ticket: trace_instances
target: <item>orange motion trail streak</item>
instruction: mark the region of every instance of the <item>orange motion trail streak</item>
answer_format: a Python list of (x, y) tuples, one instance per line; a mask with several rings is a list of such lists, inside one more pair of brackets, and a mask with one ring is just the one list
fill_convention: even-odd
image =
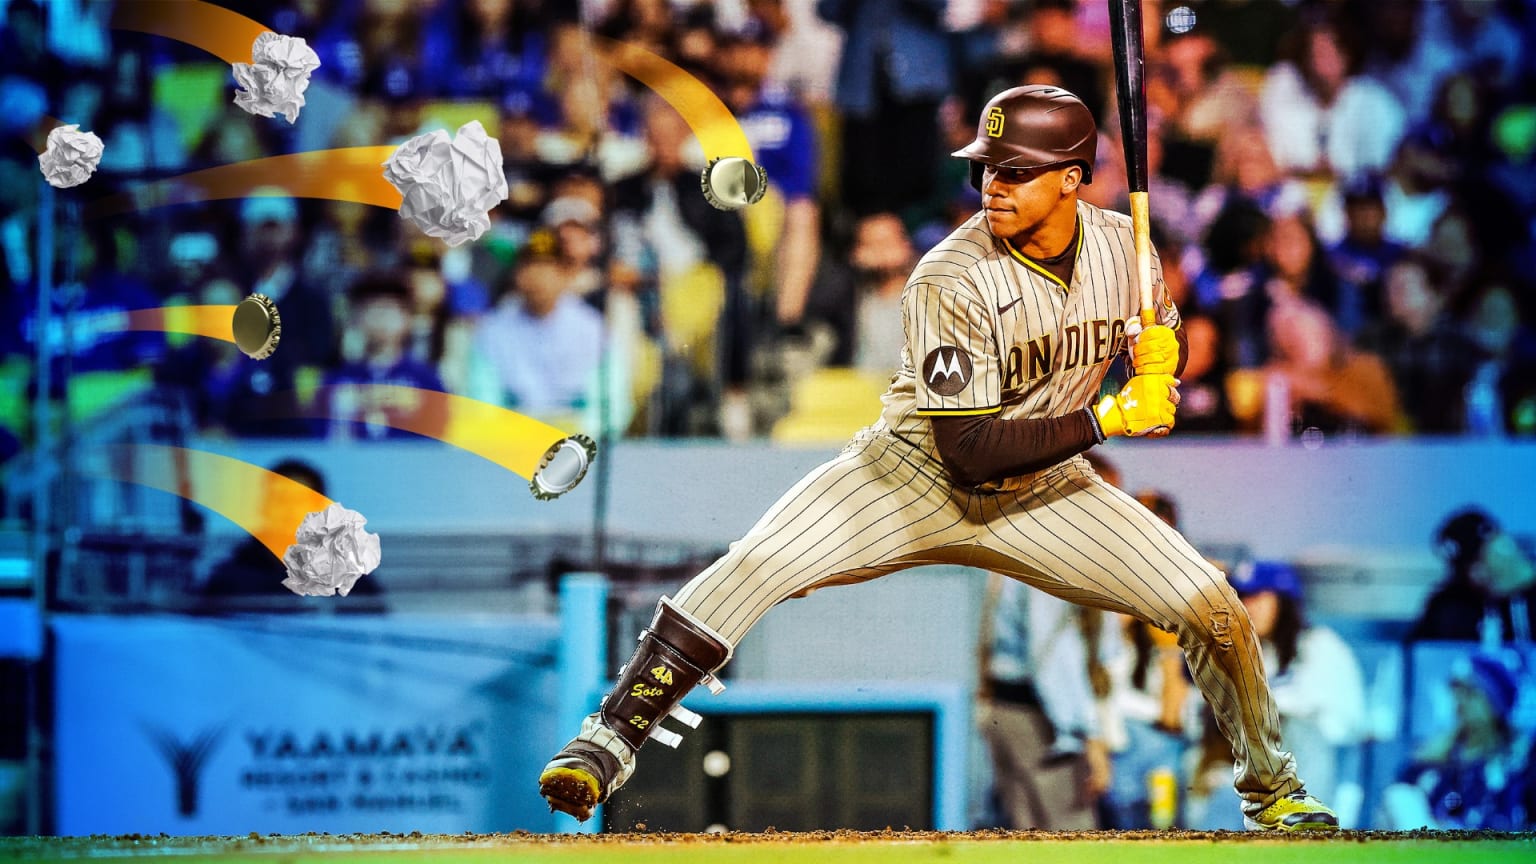
[(335, 502), (293, 480), (250, 463), (206, 451), (162, 445), (112, 445), (82, 461), (82, 473), (157, 489), (179, 496), (222, 515), (260, 541), (279, 560), (293, 542), (298, 528), (308, 513), (322, 511)]
[(98, 218), (178, 203), (246, 197), (259, 188), (281, 186), (281, 193), (294, 197), (351, 201), (398, 210), (402, 195), (384, 179), (381, 166), (396, 149), (388, 145), (314, 151), (252, 160), (198, 171), (140, 186), (130, 191), (99, 199), (86, 208), (86, 218)]
[(199, 0), (119, 0), (110, 19), (110, 28), (147, 33), (177, 40), (204, 50), (231, 64), (251, 61), (253, 43), (260, 34), (271, 30), (258, 22), (225, 8)]

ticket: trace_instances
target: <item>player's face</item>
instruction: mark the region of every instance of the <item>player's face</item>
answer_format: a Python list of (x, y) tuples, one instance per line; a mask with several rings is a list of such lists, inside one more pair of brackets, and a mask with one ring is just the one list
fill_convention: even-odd
[(1075, 212), (1074, 196), (1082, 171), (1078, 166), (1033, 168), (1002, 168), (988, 165), (984, 170), (982, 180), (983, 204), (990, 229), (994, 235), (1011, 240), (1023, 240), (1052, 216), (1064, 212)]

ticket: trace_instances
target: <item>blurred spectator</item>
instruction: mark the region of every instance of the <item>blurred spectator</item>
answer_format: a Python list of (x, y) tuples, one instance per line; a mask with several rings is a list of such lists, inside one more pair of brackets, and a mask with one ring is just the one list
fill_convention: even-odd
[(167, 247), (168, 279), (162, 293), (167, 299), (186, 298), (203, 286), (221, 267), (222, 254), (218, 237), (205, 229), (188, 229), (173, 234)]
[(1205, 235), (1206, 260), (1192, 287), (1191, 302), (1180, 307), (1210, 315), (1222, 338), (1221, 366), (1227, 370), (1258, 368), (1268, 359), (1269, 343), (1266, 322), (1270, 301), (1262, 280), (1264, 273), (1263, 259), (1271, 221), (1259, 206), (1239, 196), (1229, 202), (1215, 217)]
[(663, 53), (668, 49), (671, 35), (674, 29), (673, 5), (665, 0), (614, 0), (597, 30), (603, 35), (636, 45), (654, 53)]
[(1100, 731), (1085, 646), (1077, 631), (1078, 607), (1016, 580), (993, 575), (990, 592), (995, 600), (989, 620), (990, 637), (980, 721), (991, 751), (996, 795), (1008, 828), (1019, 830), (1086, 830), (1096, 827), (1095, 802), (1112, 781), (1109, 759)]
[[(65, 399), (69, 374), (100, 373), (100, 381), (112, 383), (100, 391), (108, 399), (126, 398), (146, 386), (139, 373), (162, 358), (167, 350), (164, 333), (125, 330), (127, 312), (161, 306), (161, 300), (137, 274), (139, 268), (129, 244), (119, 242), (125, 236), (97, 223), (81, 231), (56, 233), (54, 287), (47, 310), (39, 310), (36, 283), (15, 286), (20, 308), (19, 333), (25, 354), (34, 352), (41, 340), (46, 339), (52, 355), (51, 399)], [(110, 403), (79, 406), (92, 413)], [(29, 397), (36, 397), (36, 379), (29, 385)]]
[(1506, 640), (1530, 642), (1536, 620), (1536, 560), (1497, 522), (1483, 510), (1471, 506), (1454, 513), (1436, 530), (1435, 546), (1446, 561), (1448, 576), (1428, 601), (1409, 638), (1415, 640), (1481, 641), (1492, 647)]
[[(1146, 83), (1149, 120), (1166, 127), (1162, 136), (1165, 152), (1162, 172), (1193, 190), (1204, 188), (1211, 180), (1217, 142), (1231, 135), (1252, 135), (1262, 140), (1257, 98), (1220, 45), (1201, 27), (1187, 33), (1169, 36), (1160, 55), (1149, 56)], [(1236, 168), (1229, 165), (1229, 177)]]
[(464, 2), (440, 3), (428, 11), (422, 36), (422, 85), (426, 93), (439, 98), (495, 99), (511, 87), (536, 87), (541, 84), (547, 64), (549, 28), (557, 21), (572, 21), (580, 5), (537, 0), (468, 0)]
[[(1198, 193), (1192, 205), (1192, 214), (1197, 227), (1189, 230), (1209, 231), (1225, 211), (1237, 204), (1249, 204), (1271, 217), (1300, 212), (1306, 205), (1306, 193), (1303, 187), (1281, 170), (1259, 130), (1255, 127), (1232, 127), (1223, 134), (1217, 144), (1211, 172), (1211, 183)], [(1228, 240), (1207, 237), (1205, 244), (1209, 253), (1214, 256), (1233, 251), (1221, 245)]]
[(1186, 751), (1184, 776), (1188, 778), (1184, 787), (1186, 794), (1180, 805), (1179, 826), (1195, 830), (1224, 830), (1239, 831), (1244, 829), (1239, 813), (1229, 802), (1217, 799), (1231, 780), (1234, 757), (1230, 743), (1216, 724), (1214, 712), (1202, 703), (1194, 706), (1194, 717), (1199, 721), (1191, 724), (1195, 743)]
[(285, 341), (284, 350), (299, 367), (324, 367), (333, 357), (335, 332), (331, 306), (326, 289), (341, 288), (335, 285), (305, 284), (300, 268), (303, 253), (297, 203), (280, 188), (263, 187), (254, 190), (241, 206), (243, 272), (248, 280), (243, 287), (250, 293), (262, 293), (277, 305), (282, 316)]
[[(1083, 186), (1078, 195), (1079, 199), (1100, 208), (1124, 213), (1129, 211), (1129, 187), (1122, 143), (1116, 135), (1106, 132), (1098, 135), (1093, 177), (1094, 182)], [(1060, 79), (1032, 74), (1027, 78), (1033, 83), (1053, 84)]]
[[(1166, 782), (1176, 790), (1186, 785), (1178, 780), (1184, 748), (1182, 713), (1190, 690), (1184, 655), (1174, 636), (1132, 616), (1113, 615), (1118, 632), (1110, 635), (1105, 664), (1108, 686), (1098, 696), (1102, 730), (1112, 758), (1112, 779), (1102, 802), (1103, 828), (1123, 830), (1169, 828), (1172, 822), (1157, 824), (1174, 814), (1151, 812), (1153, 783)], [(1136, 493), (1137, 500), (1169, 524), (1178, 528), (1177, 507), (1169, 496), (1151, 489)]]
[[(1502, 108), (1493, 118), (1491, 133), (1494, 144), (1494, 153), (1491, 163), (1486, 166), (1488, 187), (1497, 189), (1510, 196), (1512, 202), (1519, 210), (1518, 226), (1529, 240), (1536, 215), (1536, 103), (1536, 93), (1530, 93), (1519, 102)], [(1514, 251), (1525, 253), (1513, 266), (1523, 272), (1531, 271), (1531, 245), (1527, 242), (1524, 249)]]
[(471, 253), (467, 247), (451, 247), (440, 252), (436, 244), (423, 244), (415, 249), (405, 269), (405, 280), (410, 296), (410, 333), (408, 351), (409, 355), (435, 368), (446, 390), (462, 393), (466, 385), (468, 353), (475, 318), (489, 308), (490, 303), (487, 289), (470, 275)]
[(1492, 155), (1490, 95), (1485, 84), (1471, 73), (1458, 73), (1445, 78), (1436, 93), (1429, 116), (1408, 130), (1403, 146), (1417, 159), (1422, 160), (1422, 167), (1439, 185), (1452, 186), (1480, 180), (1483, 163)]
[(1292, 427), (1297, 431), (1316, 429), (1326, 433), (1357, 432), (1382, 434), (1401, 431), (1404, 421), (1393, 381), (1383, 361), (1375, 355), (1355, 349), (1339, 333), (1324, 310), (1312, 301), (1296, 299), (1276, 303), (1269, 313), (1269, 331), (1273, 355), (1265, 370), (1267, 380), (1279, 376), (1288, 395)]
[(1329, 311), (1336, 326), (1347, 336), (1352, 335), (1339, 324), (1340, 292), (1335, 278), (1309, 221), (1301, 214), (1287, 214), (1275, 218), (1271, 223), (1266, 243), (1267, 276), (1265, 289), (1271, 300), (1278, 303), (1288, 300), (1302, 298), (1314, 301)]
[(602, 238), (599, 232), (601, 211), (586, 199), (573, 196), (562, 196), (551, 201), (541, 213), (542, 227), (553, 234), (557, 259), (568, 291), (601, 309), (603, 299), (601, 293), (604, 283), (603, 274), (596, 264), (602, 251)]
[(1409, 139), (1403, 143), (1385, 176), (1383, 195), (1386, 210), (1385, 237), (1413, 249), (1421, 249), (1429, 238), (1432, 228), (1451, 203), (1451, 195), (1442, 178), (1438, 159), (1431, 154), (1427, 158)]
[(1519, 831), (1531, 828), (1531, 746), (1529, 738), (1513, 726), (1512, 715), (1521, 691), (1518, 677), (1497, 655), (1477, 653), (1456, 666), (1447, 684), (1455, 706), (1455, 726), (1444, 735), (1425, 744), (1402, 775), (1403, 781), (1384, 790), (1382, 797), (1386, 828), (1403, 831), (1420, 828)]
[(1414, 432), (1450, 435), (1464, 430), (1466, 421), (1466, 390), (1479, 362), (1479, 349), (1462, 327), (1446, 311), (1446, 299), (1432, 282), (1432, 266), (1423, 257), (1413, 256), (1398, 261), (1384, 272), (1385, 316), (1362, 330), (1356, 341), (1361, 348), (1381, 356), (1387, 364)]
[[(1199, 33), (1213, 40), (1234, 63), (1249, 67), (1268, 67), (1278, 61), (1282, 38), (1295, 28), (1299, 4), (1288, 0), (1181, 0), (1177, 5), (1187, 5), (1195, 14), (1195, 29), (1190, 33)], [(1162, 6), (1165, 11), (1176, 4), (1165, 1)], [(1170, 37), (1163, 42), (1166, 47), (1175, 41)]]
[[(1005, 826), (1018, 830), (1084, 830), (1097, 827), (1096, 803), (1112, 782), (1112, 766), (1100, 725), (1095, 679), (1101, 690), (1108, 687), (1098, 638), (1102, 627), (1100, 610), (1077, 606), (1018, 581), (993, 574), (983, 606), (982, 651), (979, 722), (990, 750), (994, 790)], [(1091, 468), (1113, 486), (1121, 482), (1117, 468), (1099, 455), (1088, 457)]]
[(1336, 293), (1330, 304), (1336, 321), (1347, 336), (1354, 337), (1370, 323), (1381, 319), (1384, 306), (1383, 300), (1385, 273), (1407, 252), (1404, 247), (1385, 238), (1386, 215), (1380, 180), (1370, 176), (1364, 176), (1345, 187), (1343, 198), (1347, 226), (1345, 238), (1328, 250), (1328, 263), (1334, 277)]
[(708, 79), (712, 74), (712, 66), (718, 46), (718, 33), (715, 5), (700, 3), (679, 11), (671, 36), (669, 48), (665, 56), (685, 71), (697, 78)]
[(952, 33), (956, 75), (955, 93), (947, 100), (955, 103), (951, 110), (964, 119), (969, 132), (966, 143), (974, 138), (974, 120), (989, 95), (990, 78), (1004, 56), (1013, 56), (1021, 51), (1025, 40), (1018, 20), (1024, 11), (1021, 5), (1007, 0), (962, 0), (948, 3), (945, 9), (944, 27)]
[[(258, 125), (249, 122), (250, 114), (232, 104), (220, 107), (189, 157), (189, 167), (202, 169), (246, 161), (281, 152), (273, 135)], [(266, 195), (278, 191), (270, 187), (262, 190)]]
[(843, 119), (842, 199), (859, 214), (897, 210), (930, 194), (935, 182), (932, 154), (938, 149), (937, 109), (942, 99), (954, 89), (950, 40), (942, 28), (946, 0), (818, 0), (817, 13), (846, 34), (835, 87), (835, 103)]
[[(49, 11), (35, 0), (13, 0), (4, 7), (0, 31), (0, 55), (4, 64), (0, 69), (7, 73), (3, 83), (9, 106), (38, 105), (37, 114), (41, 114), (47, 101), (46, 86), (60, 84), (66, 67), (63, 59), (50, 49), (48, 42)], [(9, 124), (21, 119), (18, 129), (38, 118), (28, 113), (24, 119), (6, 116), (2, 122)], [(13, 77), (10, 73), (22, 70), (31, 74)]]
[[(764, 86), (771, 56), (771, 34), (755, 22), (745, 30), (721, 40), (716, 59), (717, 73), (722, 80), (724, 100), (735, 114), (773, 188), (783, 197), (783, 221), (771, 253), (772, 294), (776, 304), (776, 319), (780, 326), (794, 331), (802, 326), (805, 308), (821, 252), (821, 209), (816, 197), (819, 157), (815, 129), (804, 107), (790, 92)], [(933, 135), (931, 114), (928, 135)]]
[[(652, 156), (648, 170), (619, 183), (614, 190), (615, 286), (628, 283), (651, 299), (667, 349), (664, 361), (673, 370), (655, 428), (665, 435), (696, 434), (699, 430), (692, 417), (696, 405), (705, 404), (714, 414), (704, 425), (722, 429), (732, 438), (749, 436), (752, 424), (747, 397), (757, 320), (747, 291), (747, 236), (741, 213), (716, 211), (699, 192), (699, 166), (690, 163), (694, 144), (691, 131), (676, 110), (657, 97), (643, 101), (646, 137)], [(723, 297), (709, 289), (719, 282)]]
[(1347, 30), (1318, 14), (1290, 33), (1286, 59), (1268, 70), (1260, 95), (1260, 110), (1266, 137), (1279, 166), (1288, 171), (1330, 175), (1348, 181), (1361, 172), (1385, 169), (1403, 135), (1407, 116), (1395, 97), (1379, 84), (1358, 74), (1359, 58)]
[(1431, 225), (1429, 235), (1419, 248), (1420, 252), (1436, 265), (1443, 277), (1446, 289), (1459, 294), (1469, 290), (1485, 251), (1478, 237), (1468, 201), (1453, 192), (1446, 200), (1446, 205)]
[(746, 0), (748, 14), (762, 23), (774, 37), (777, 46), (768, 74), (768, 85), (784, 88), (793, 93), (817, 116), (830, 111), (843, 40), (842, 33), (815, 14), (816, 0)]
[(352, 287), (349, 318), (361, 342), (361, 353), (326, 375), (324, 382), (329, 401), (330, 435), (350, 439), (374, 439), (411, 437), (413, 428), (426, 435), (440, 434), (447, 420), (437, 406), (399, 388), (440, 391), (443, 386), (431, 362), (412, 352), (412, 300), (410, 288), (398, 277), (389, 273), (364, 277)]
[(1523, 50), (1528, 50), (1500, 3), (1483, 0), (1417, 0), (1385, 4), (1363, 0), (1350, 0), (1352, 17), (1372, 34), (1371, 50), (1367, 57), (1366, 71), (1386, 85), (1399, 98), (1414, 123), (1425, 118), (1436, 93), (1446, 77), (1458, 72), (1469, 72), (1499, 89), (1512, 83)]
[(1196, 244), (1204, 227), (1198, 222), (1194, 208), (1194, 192), (1183, 180), (1165, 173), (1165, 139), (1170, 130), (1166, 123), (1149, 124), (1146, 153), (1149, 199), (1152, 220), (1160, 224), (1162, 231), (1176, 240), (1182, 246)]
[(422, 6), (403, 0), (358, 0), (339, 6), (328, 30), (311, 40), (323, 63), (317, 74), (333, 80), (370, 98), (397, 103), (423, 91), (423, 29), (420, 14)]
[(350, 285), (364, 272), (389, 265), (395, 259), (394, 240), (400, 234), (401, 222), (395, 213), (354, 201), (338, 200), (316, 202), (320, 216), (315, 226), (305, 234), (306, 246), (301, 265), (301, 281), (306, 284)]
[(1204, 314), (1187, 314), (1181, 323), (1187, 339), (1187, 359), (1180, 375), (1178, 427), (1184, 433), (1210, 433), (1231, 431), (1233, 427), (1226, 390), (1221, 331), (1215, 320)]
[(528, 226), (535, 222), (540, 210), (547, 200), (549, 187), (562, 170), (542, 160), (540, 153), (542, 136), (541, 105), (547, 97), (537, 88), (509, 88), (500, 101), (499, 143), (503, 152), (504, 168), (509, 186), (508, 199), (495, 211), (519, 222), (525, 235)]
[[(215, 565), (201, 589), (197, 611), (204, 614), (235, 613), (258, 611), (313, 611), (319, 601), (333, 604), (337, 612), (383, 612), (385, 607), (376, 571), (357, 580), (346, 598), (300, 598), (285, 587), (286, 567), (271, 549), (292, 545), (299, 526), (285, 520), (303, 505), (293, 499), (293, 487), (269, 477), (261, 492), (260, 521), (254, 534), (242, 540), (225, 559)], [(324, 477), (313, 464), (290, 458), (272, 466), (272, 473), (323, 495), (327, 492)]]
[(904, 225), (893, 213), (872, 214), (859, 221), (850, 258), (857, 285), (854, 364), (859, 370), (875, 376), (884, 377), (891, 375), (900, 364), (904, 340), (904, 321), (901, 311), (902, 294), (917, 256)]
[[(188, 154), (176, 122), (164, 105), (153, 97), (153, 71), (150, 67), (153, 40), (147, 35), (119, 33), (112, 33), (110, 42), (112, 49), (100, 77), (79, 81), (80, 70), (69, 70), (64, 79), (76, 82), (53, 97), (51, 107), (62, 113), (68, 108), (69, 122), (89, 122), (102, 139), (104, 146), (99, 169), (103, 175), (140, 175), (148, 173), (174, 174), (186, 166)], [(47, 4), (55, 16), (64, 9)], [(72, 104), (64, 104), (66, 97)]]
[[(1305, 774), (1307, 788), (1330, 801), (1360, 800), (1358, 779), (1340, 775), (1341, 749), (1359, 744), (1367, 732), (1364, 677), (1359, 662), (1348, 644), (1331, 628), (1306, 622), (1302, 585), (1296, 570), (1286, 562), (1261, 560), (1244, 562), (1231, 570), (1230, 578), (1263, 646), (1264, 664), (1282, 723), (1282, 735)], [(1344, 786), (1354, 787), (1353, 794), (1340, 794)]]
[[(200, 338), (188, 342), (171, 352), (155, 369), (155, 385), (162, 391), (178, 395), (199, 431), (205, 435), (243, 437), (306, 435), (308, 427), (296, 418), (295, 365), (285, 343), (267, 360), (255, 361), (243, 354), (231, 341)], [(232, 306), (244, 299), (239, 287), (230, 279), (216, 278), (203, 283), (189, 301), (201, 305)]]
[[(990, 77), (967, 116), (975, 117), (987, 98), (1006, 89), (1025, 84), (1053, 84), (1076, 94), (1099, 120), (1101, 130), (1110, 126), (1113, 107), (1105, 103), (1108, 90), (1103, 67), (1091, 57), (1080, 29), (1077, 13), (1078, 4), (1072, 0), (1037, 0), (1022, 7), (1018, 50), (1010, 52), (1004, 47), (1004, 55), (995, 64)], [(1107, 39), (1103, 49), (1109, 50)], [(1155, 48), (1147, 53), (1156, 54)]]
[(1466, 393), (1467, 416), (1466, 429), (1470, 434), (1498, 436), (1506, 434), (1528, 436), (1536, 433), (1536, 331), (1522, 319), (1516, 295), (1502, 279), (1490, 278), (1470, 297), (1470, 307), (1466, 319), (1470, 335), (1481, 351), (1481, 358)]
[(566, 289), (562, 267), (552, 251), (553, 239), (538, 238), (522, 254), (496, 307), (477, 324), (470, 363), (469, 396), (548, 421), (554, 418), (570, 419), (593, 401), (593, 388), (602, 358), (603, 316)]
[(646, 153), (638, 134), (638, 112), (616, 67), (602, 58), (590, 32), (571, 26), (555, 31), (551, 45), (550, 65), (544, 88), (555, 96), (559, 122), (543, 129), (535, 141), (538, 159), (567, 169), (579, 166), (596, 172), (604, 182), (612, 182), (644, 168)]

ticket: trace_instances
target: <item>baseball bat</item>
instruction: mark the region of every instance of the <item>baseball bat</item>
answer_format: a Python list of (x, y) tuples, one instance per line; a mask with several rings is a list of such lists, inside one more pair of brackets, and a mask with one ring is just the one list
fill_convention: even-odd
[(1147, 122), (1141, 0), (1108, 0), (1122, 142), (1127, 174), (1136, 258), (1141, 324), (1149, 327), (1157, 322), (1152, 292), (1152, 258), (1148, 193), (1147, 146)]

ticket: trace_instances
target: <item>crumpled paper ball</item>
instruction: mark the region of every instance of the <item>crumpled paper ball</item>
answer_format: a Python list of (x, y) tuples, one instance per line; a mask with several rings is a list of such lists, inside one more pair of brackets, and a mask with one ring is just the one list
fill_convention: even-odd
[(503, 169), (503, 157), (497, 140), (488, 136), (479, 121), (471, 121), (461, 126), (453, 140), (441, 129), (415, 137), (400, 145), (384, 164), (384, 177), (404, 196), (399, 213), (429, 236), (442, 238), (452, 247), (480, 238), (490, 228), (489, 211), (508, 197), (508, 186)]
[(281, 583), (294, 593), (305, 596), (346, 596), (359, 578), (377, 568), (381, 559), (379, 535), (364, 531), (366, 519), (359, 513), (334, 503), (324, 510), (307, 514), (296, 532), (296, 542), (286, 549), (283, 559), (289, 576)]
[(321, 65), (319, 57), (303, 38), (280, 35), (272, 32), (263, 32), (255, 40), (252, 51), (253, 63), (232, 63), (233, 75), (240, 88), (235, 95), (234, 104), (252, 114), (271, 118), (280, 112), (292, 125), (305, 103), (304, 91), (308, 88), (311, 73)]
[(77, 123), (54, 128), (48, 135), (45, 152), (38, 157), (41, 170), (49, 184), (57, 188), (69, 188), (82, 184), (95, 172), (103, 154), (104, 144), (96, 134), (89, 132), (80, 132)]

